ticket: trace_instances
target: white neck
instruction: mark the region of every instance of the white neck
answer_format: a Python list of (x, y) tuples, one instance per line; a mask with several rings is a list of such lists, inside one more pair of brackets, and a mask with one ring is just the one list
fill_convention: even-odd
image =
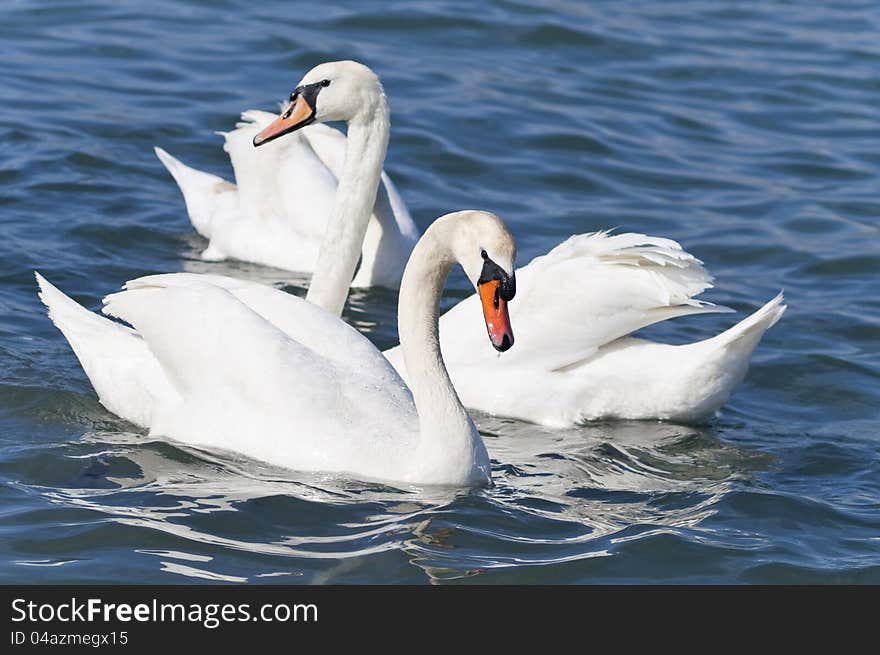
[(388, 143), (390, 127), (388, 107), (383, 95), (368, 115), (359, 115), (349, 122), (345, 160), (335, 196), (333, 210), (327, 224), (307, 296), (307, 300), (337, 315), (341, 315), (358, 262), (367, 228), (375, 201)]
[(447, 236), (454, 221), (447, 217), (437, 221), (426, 231), (412, 252), (401, 282), (398, 311), (398, 324), (400, 343), (419, 420), (420, 430), (419, 443), (412, 471), (420, 480), (446, 479), (458, 477), (462, 483), (485, 482), (490, 479), (489, 460), (483, 442), (454, 389), (441, 355), (438, 332), (439, 303), (448, 274), (456, 263)]

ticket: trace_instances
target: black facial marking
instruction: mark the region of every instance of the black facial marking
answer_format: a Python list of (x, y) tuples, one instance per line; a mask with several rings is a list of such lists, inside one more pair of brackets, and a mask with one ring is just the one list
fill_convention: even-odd
[(293, 110), (294, 104), (299, 96), (303, 98), (311, 109), (310, 115), (302, 121), (258, 142), (255, 135), (253, 142), (255, 147), (268, 143), (280, 137), (300, 129), (314, 123), (317, 110), (317, 97), (320, 90), (330, 84), (330, 80), (325, 80), (311, 84), (301, 85), (294, 89), (289, 98), (290, 102), (289, 106), (283, 113), (281, 117), (285, 119), (289, 118)]
[(516, 287), (515, 274), (510, 276), (499, 266), (483, 251), (482, 254), (484, 263), (478, 283), (480, 285), (490, 281), (496, 280), (500, 282), (496, 292), (495, 302), (494, 302), (496, 309), (498, 306), (498, 297), (508, 302), (514, 298), (516, 291)]
[(311, 108), (313, 115), (317, 112), (317, 96), (321, 89), (329, 86), (330, 80), (324, 80), (311, 84), (301, 85), (295, 89), (291, 95), (291, 101), (295, 100), (296, 96), (301, 95)]

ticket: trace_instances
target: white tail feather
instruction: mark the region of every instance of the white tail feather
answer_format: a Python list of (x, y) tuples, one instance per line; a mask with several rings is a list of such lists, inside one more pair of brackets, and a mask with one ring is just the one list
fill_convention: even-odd
[(218, 203), (223, 202), (222, 197), (230, 192), (234, 193), (236, 188), (233, 184), (215, 175), (192, 168), (184, 164), (161, 148), (156, 146), (154, 150), (157, 156), (174, 178), (183, 194), (188, 214), (194, 227), (199, 233), (207, 238), (211, 236), (212, 219), (215, 213)]
[(176, 394), (143, 339), (132, 329), (89, 311), (64, 294), (35, 271), (40, 298), (49, 310), (49, 317), (67, 339), (103, 405), (113, 413), (137, 425), (149, 427), (154, 406), (159, 398)]
[(786, 309), (783, 292), (779, 294), (754, 313), (724, 332), (704, 342), (715, 348), (726, 348), (734, 344), (743, 349), (748, 349), (750, 354), (760, 340), (763, 334), (778, 321)]

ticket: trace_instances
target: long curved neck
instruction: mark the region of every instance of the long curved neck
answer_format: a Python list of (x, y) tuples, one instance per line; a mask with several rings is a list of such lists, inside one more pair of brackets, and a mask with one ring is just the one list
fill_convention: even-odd
[(345, 159), (335, 196), (333, 209), (327, 224), (307, 296), (307, 300), (337, 315), (341, 315), (358, 262), (367, 228), (375, 201), (388, 143), (390, 127), (388, 107), (383, 94), (372, 112), (349, 121)]
[[(488, 478), (488, 458), (483, 444), (474, 425), (460, 401), (451, 381), (440, 352), (438, 326), (440, 298), (447, 278), (456, 261), (446, 242), (443, 222), (438, 220), (423, 236), (414, 249), (404, 272), (400, 289), (398, 315), (398, 325), (401, 347), (408, 375), (408, 384), (412, 392), (419, 418), (420, 432), (417, 465), (428, 468), (440, 462), (460, 462), (463, 476), (472, 475), (471, 467), (474, 461), (485, 461), (485, 474)], [(431, 474), (422, 472), (422, 476), (429, 478)]]

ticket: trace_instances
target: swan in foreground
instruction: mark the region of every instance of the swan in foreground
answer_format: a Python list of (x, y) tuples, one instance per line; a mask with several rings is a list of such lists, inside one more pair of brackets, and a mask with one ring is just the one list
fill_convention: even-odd
[[(198, 233), (210, 241), (201, 258), (210, 261), (237, 259), (303, 273), (313, 273), (328, 223), (368, 216), (358, 253), (361, 264), (350, 286), (398, 288), (409, 254), (420, 234), (390, 178), (381, 170), (387, 146), (388, 126), (374, 125), (371, 120), (349, 125), (348, 138), (336, 129), (322, 124), (256, 151), (251, 143), (255, 135), (276, 116), (267, 112), (252, 110), (244, 112), (235, 130), (222, 134), (234, 171), (236, 184), (187, 166), (157, 146), (155, 152), (180, 187), (191, 222)], [(388, 112), (381, 86), (376, 79), (380, 93), (374, 98), (381, 120), (388, 121)]]
[(226, 449), (298, 471), (335, 472), (360, 478), (413, 484), (470, 486), (490, 484), (490, 463), (484, 444), (456, 394), (441, 357), (437, 331), (440, 298), (449, 272), (458, 262), (478, 291), (491, 344), (500, 352), (514, 345), (506, 304), (515, 294), (513, 239), (497, 215), (478, 211), (462, 211), (437, 218), (417, 243), (405, 269), (400, 289), (398, 326), (409, 377), (408, 387), (370, 341), (337, 317), (315, 305), (271, 287), (224, 277), (183, 273), (147, 276), (125, 283), (124, 290), (104, 298), (104, 313), (128, 322), (134, 329), (87, 311), (36, 273), (41, 296), (55, 325), (65, 334), (104, 406), (158, 435), (196, 446)]
[[(519, 298), (511, 312), (520, 340), (516, 350), (500, 358), (485, 343), (474, 323), (481, 306), (476, 298), (465, 299), (440, 318), (440, 341), (445, 360), (460, 397), (469, 408), (552, 426), (566, 426), (603, 418), (698, 420), (719, 409), (745, 375), (752, 353), (766, 330), (776, 322), (785, 310), (781, 293), (743, 321), (709, 340), (676, 346), (630, 337), (631, 332), (673, 317), (730, 310), (694, 298), (713, 284), (701, 263), (672, 240), (637, 234), (598, 233), (575, 235), (517, 271)], [(373, 144), (387, 144), (389, 127), (387, 103), (377, 75), (360, 63), (346, 61), (321, 64), (310, 71), (294, 90), (280, 116), (254, 136), (254, 145), (264, 147), (315, 129), (324, 121), (346, 121), (351, 131), (369, 134)], [(330, 222), (307, 298), (339, 316), (356, 268), (360, 242), (369, 223), (368, 200), (381, 170), (383, 148), (368, 144), (350, 142), (344, 172), (337, 192), (339, 204), (362, 209), (345, 213), (345, 221)], [(410, 375), (401, 346), (384, 353), (405, 380)]]

